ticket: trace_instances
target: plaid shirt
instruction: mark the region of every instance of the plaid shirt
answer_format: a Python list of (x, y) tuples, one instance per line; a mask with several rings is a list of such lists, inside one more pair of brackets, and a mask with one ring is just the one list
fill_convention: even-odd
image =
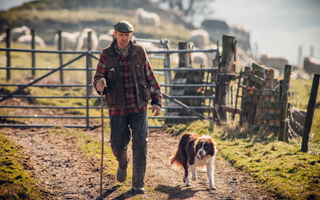
[[(131, 48), (128, 49), (128, 53), (125, 58), (118, 48), (115, 44), (115, 54), (119, 63), (120, 67), (120, 72), (124, 86), (126, 104), (127, 110), (121, 110), (114, 108), (109, 108), (109, 115), (116, 116), (120, 116), (137, 113), (147, 110), (147, 104), (139, 109), (137, 103), (136, 91), (132, 73), (130, 65), (131, 55)], [(153, 88), (151, 96), (152, 101), (151, 104), (156, 104), (161, 105), (162, 96), (161, 92), (160, 87), (149, 62), (147, 58), (146, 52), (144, 50), (144, 67), (146, 75), (146, 79), (149, 85)], [(96, 86), (97, 81), (104, 77), (105, 69), (105, 61), (103, 56), (101, 55), (98, 63), (96, 73), (94, 76), (94, 81), (93, 85)]]

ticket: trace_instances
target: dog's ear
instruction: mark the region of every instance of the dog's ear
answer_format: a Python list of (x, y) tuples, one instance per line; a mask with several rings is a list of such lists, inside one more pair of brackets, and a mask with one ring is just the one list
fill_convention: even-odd
[(186, 147), (186, 151), (188, 156), (188, 160), (190, 165), (193, 165), (195, 160), (195, 152), (194, 148), (195, 144), (195, 140), (190, 140), (187, 145)]

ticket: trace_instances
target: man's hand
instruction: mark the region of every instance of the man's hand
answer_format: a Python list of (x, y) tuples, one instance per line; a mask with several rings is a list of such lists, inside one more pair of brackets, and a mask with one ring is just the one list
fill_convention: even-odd
[(104, 91), (104, 87), (107, 87), (105, 78), (101, 78), (103, 79), (99, 79), (101, 80), (97, 82), (96, 87), (97, 91), (102, 92)]
[(155, 110), (156, 111), (154, 115), (154, 116), (158, 116), (159, 115), (161, 111), (161, 107), (159, 105), (155, 104), (153, 104), (152, 107), (152, 112), (153, 114)]

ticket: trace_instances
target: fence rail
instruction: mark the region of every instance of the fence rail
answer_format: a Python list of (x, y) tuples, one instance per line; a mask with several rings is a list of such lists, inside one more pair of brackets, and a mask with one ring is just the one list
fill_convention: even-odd
[[(59, 125), (60, 126), (67, 127), (86, 128), (93, 127), (90, 123), (89, 119), (94, 119), (102, 117), (100, 116), (89, 116), (89, 109), (99, 109), (100, 106), (89, 106), (89, 100), (95, 98), (99, 98), (99, 96), (90, 95), (89, 89), (94, 87), (93, 86), (90, 80), (90, 72), (95, 71), (95, 68), (90, 68), (90, 59), (92, 58), (98, 60), (98, 58), (92, 54), (100, 54), (100, 51), (77, 51), (55, 50), (18, 49), (10, 48), (0, 48), (0, 51), (13, 52), (39, 53), (60, 54), (80, 54), (80, 55), (57, 68), (38, 68), (10, 67), (11, 63), (10, 58), (8, 58), (7, 67), (0, 67), (0, 70), (6, 70), (9, 75), (11, 70), (49, 70), (50, 72), (27, 84), (14, 84), (10, 83), (0, 84), (0, 87), (10, 87), (17, 86), (19, 89), (7, 95), (1, 95), (0, 103), (9, 98), (15, 97), (16, 98), (44, 98), (59, 99), (57, 98), (66, 99), (80, 99), (78, 98), (86, 99), (86, 106), (28, 106), (6, 105), (0, 105), (0, 108), (6, 108), (45, 109), (86, 109), (86, 116), (33, 116), (21, 115), (17, 116), (5, 115), (0, 115), (0, 118), (19, 118), (52, 119), (56, 118), (61, 119), (86, 119), (86, 125)], [(156, 74), (165, 76), (165, 83), (160, 83), (160, 87), (165, 87), (167, 93), (167, 88), (178, 87), (182, 87), (186, 88), (191, 87), (216, 87), (216, 85), (209, 82), (202, 84), (171, 84), (171, 74), (168, 72), (177, 72), (200, 71), (203, 73), (209, 73), (218, 69), (216, 67), (210, 68), (171, 68), (169, 63), (164, 61), (164, 67), (161, 69), (153, 69), (154, 73)], [(20, 92), (29, 87), (86, 87), (86, 95), (76, 96), (50, 96), (28, 95), (22, 95)], [(86, 84), (37, 84), (38, 82), (54, 73), (58, 71), (86, 71)], [(167, 60), (171, 54), (180, 53), (202, 52), (211, 53), (218, 52), (218, 49), (211, 49), (209, 50), (172, 50), (148, 51), (147, 52), (149, 58)], [(201, 116), (149, 116), (148, 119), (156, 119), (160, 120), (167, 119), (184, 119), (188, 120), (203, 119)], [(23, 124), (0, 124), (0, 127), (54, 127), (58, 125)], [(199, 96), (182, 95), (184, 96), (171, 96), (170, 99), (213, 99), (216, 97), (207, 95)], [(83, 57), (86, 57), (86, 68), (64, 68)], [(209, 111), (214, 109), (212, 105), (202, 106), (188, 106), (187, 109), (195, 111), (196, 110), (207, 110)], [(174, 106), (169, 106), (165, 105), (162, 110), (171, 109), (186, 109), (185, 107), (180, 105)], [(148, 54), (165, 54), (165, 56), (150, 55)], [(158, 128), (163, 126), (148, 126), (151, 128)], [(147, 109), (152, 109), (149, 105)], [(109, 118), (107, 115), (103, 118)], [(208, 116), (208, 119), (213, 118)]]

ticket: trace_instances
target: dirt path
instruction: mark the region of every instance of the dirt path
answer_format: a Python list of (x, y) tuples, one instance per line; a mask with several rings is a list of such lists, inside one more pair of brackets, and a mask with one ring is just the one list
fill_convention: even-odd
[[(81, 151), (77, 150), (73, 137), (65, 137), (59, 134), (51, 134), (45, 129), (26, 129), (22, 130), (9, 128), (5, 128), (1, 130), (9, 139), (22, 146), (30, 158), (31, 172), (46, 193), (46, 198), (51, 199), (97, 199), (99, 196), (100, 176), (99, 169), (100, 167), (98, 159), (86, 157)], [(178, 145), (179, 138), (173, 137), (166, 133), (154, 130), (150, 130), (148, 153), (148, 160), (145, 184), (146, 189), (155, 188), (155, 192), (148, 193), (138, 196), (149, 199), (272, 199), (271, 195), (265, 191), (250, 178), (242, 172), (236, 170), (228, 163), (218, 157), (215, 162), (215, 184), (218, 190), (208, 190), (208, 182), (205, 172), (198, 170), (198, 180), (192, 182), (192, 187), (185, 187), (182, 181), (183, 171), (178, 169), (173, 169), (168, 165), (168, 160)], [(104, 191), (105, 199), (124, 199), (134, 197), (134, 194), (129, 191), (122, 191), (120, 187), (115, 186), (115, 177), (104, 177)], [(90, 135), (96, 135), (96, 131), (88, 133)]]
[[(186, 188), (182, 181), (183, 171), (179, 169), (174, 169), (169, 166), (169, 158), (178, 147), (179, 137), (171, 135), (159, 129), (150, 129), (148, 147), (147, 170), (145, 181), (146, 194), (138, 195), (133, 194), (130, 190), (125, 189), (116, 181), (114, 176), (104, 177), (103, 192), (105, 199), (196, 199), (274, 199), (271, 194), (267, 192), (250, 177), (244, 173), (236, 170), (218, 155), (215, 161), (215, 174), (214, 172), (216, 190), (208, 190), (208, 181), (205, 172), (198, 170), (198, 180), (192, 182), (192, 186)], [(99, 196), (100, 180), (100, 160), (96, 158), (90, 158), (77, 148), (75, 142), (76, 138), (59, 134), (53, 134), (45, 128), (2, 128), (1, 131), (6, 137), (17, 144), (22, 146), (29, 158), (29, 170), (33, 176), (38, 182), (42, 189), (46, 199), (97, 199)], [(101, 128), (96, 128), (98, 129), (85, 131), (92, 139), (101, 140)], [(38, 115), (43, 114), (41, 110), (29, 110), (30, 114), (38, 113)], [(106, 145), (109, 145), (108, 140), (108, 136), (105, 137)], [(131, 148), (128, 155), (132, 156)], [(128, 184), (131, 185), (131, 180), (127, 180)], [(218, 145), (218, 149), (224, 148)], [(130, 159), (130, 165), (132, 165), (132, 159)]]

